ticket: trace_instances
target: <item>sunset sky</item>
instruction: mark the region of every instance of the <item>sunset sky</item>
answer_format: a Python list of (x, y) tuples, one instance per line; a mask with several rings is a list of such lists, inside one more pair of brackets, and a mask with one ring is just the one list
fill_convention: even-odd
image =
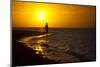
[(96, 13), (96, 7), (94, 6), (88, 6), (72, 5), (56, 4), (45, 3), (41, 3), (27, 2), (17, 2), (13, 1), (12, 4), (12, 26), (15, 27), (44, 27), (46, 22), (48, 23), (49, 27), (53, 27), (66, 28), (94, 28), (96, 23), (96, 16), (95, 11)]

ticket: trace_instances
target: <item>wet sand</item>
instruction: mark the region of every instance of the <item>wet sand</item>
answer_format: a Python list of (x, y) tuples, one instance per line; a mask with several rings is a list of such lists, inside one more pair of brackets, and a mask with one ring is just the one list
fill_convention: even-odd
[(21, 66), (32, 65), (36, 65), (49, 64), (58, 63), (52, 60), (50, 60), (47, 58), (44, 59), (44, 57), (43, 59), (41, 55), (36, 55), (35, 51), (30, 48), (27, 48), (29, 47), (22, 45), (24, 44), (17, 41), (21, 38), (30, 36), (44, 34), (36, 31), (24, 31), (20, 30), (22, 31), (18, 30), (13, 30), (12, 33), (12, 66)]
[[(67, 35), (66, 35), (63, 34), (62, 36), (58, 34), (59, 35), (54, 34), (57, 36), (52, 36), (51, 40), (48, 36), (48, 38), (53, 42), (49, 42), (49, 44), (44, 44), (40, 45), (39, 43), (39, 46), (43, 46), (46, 48), (46, 50), (44, 51), (48, 52), (44, 54), (46, 56), (44, 59), (43, 54), (40, 53), (38, 54), (36, 54), (36, 52), (33, 47), (35, 46), (35, 42), (34, 44), (33, 41), (35, 41), (34, 36), (43, 35), (45, 34), (42, 32), (33, 31), (19, 30), (13, 30), (13, 39), (12, 48), (13, 46), (12, 53), (12, 61), (13, 66), (18, 66), (33, 65), (50, 64), (61, 63), (65, 63), (80, 62), (95, 61), (96, 59), (95, 53), (96, 49), (95, 40), (95, 29), (91, 30), (93, 31), (89, 30), (85, 30), (87, 31), (81, 30), (73, 30), (73, 33), (70, 32), (70, 30), (68, 30)], [(64, 37), (66, 36), (67, 38), (66, 40), (66, 37), (64, 42), (62, 39), (62, 42), (57, 42), (59, 37)], [(24, 40), (25, 43), (21, 42), (17, 42), (21, 39), (25, 39)], [(27, 48), (27, 44), (30, 45), (29, 48), (28, 46)], [(28, 39), (29, 43), (28, 42), (26, 45), (26, 43)], [(76, 41), (79, 39), (81, 39), (80, 41)], [(31, 41), (32, 42), (32, 46), (30, 43)], [(63, 45), (61, 44), (65, 44), (65, 47)], [(82, 36), (82, 37), (79, 36), (83, 35)], [(58, 43), (58, 45), (55, 44)], [(37, 43), (36, 46), (37, 48)], [(46, 46), (43, 45), (48, 45)], [(69, 47), (67, 47), (68, 45)], [(65, 48), (66, 46), (67, 48)], [(56, 37), (58, 38), (55, 38)], [(61, 41), (61, 38), (60, 39)]]

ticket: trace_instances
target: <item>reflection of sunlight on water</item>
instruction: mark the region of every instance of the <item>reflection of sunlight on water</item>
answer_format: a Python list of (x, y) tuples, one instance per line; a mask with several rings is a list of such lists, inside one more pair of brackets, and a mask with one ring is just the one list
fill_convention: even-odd
[(37, 43), (42, 44), (44, 44), (48, 42), (47, 40), (38, 40)]
[[(50, 37), (48, 36), (52, 34), (42, 34), (44, 35), (33, 36), (27, 37), (20, 40), (19, 42), (21, 42), (25, 43), (26, 46), (33, 49), (34, 51), (35, 49), (35, 54), (42, 56), (43, 58), (47, 58), (51, 60), (53, 60), (59, 62), (74, 61), (80, 60), (79, 59), (66, 53), (69, 49), (68, 46), (67, 44), (66, 46), (66, 42), (64, 40), (66, 40), (66, 39), (63, 40), (63, 39), (60, 38), (60, 35), (55, 35), (54, 37)], [(63, 38), (65, 37), (64, 35)]]
[[(46, 41), (46, 38), (44, 38), (34, 39), (34, 38), (30, 40), (30, 39), (31, 38), (28, 38), (26, 39), (20, 42), (26, 43), (26, 47), (27, 45), (28, 47), (33, 49), (34, 51), (35, 49), (35, 54), (39, 55), (45, 59), (46, 58), (51, 59), (49, 60), (53, 60), (57, 62), (65, 62), (69, 61), (70, 62), (74, 61), (78, 61), (79, 59), (75, 57), (65, 53), (65, 52), (69, 50), (69, 48), (63, 45), (59, 45), (59, 43), (53, 43), (55, 42), (51, 43), (50, 44), (51, 41), (47, 39)], [(42, 36), (44, 36), (43, 34)], [(28, 39), (29, 39), (28, 41), (27, 39)], [(56, 42), (58, 42), (57, 40)], [(39, 35), (39, 37), (40, 37), (40, 36)], [(49, 43), (49, 44), (48, 45), (48, 43)]]
[(34, 45), (33, 48), (36, 52), (36, 54), (44, 54), (44, 47), (38, 44), (36, 45)]

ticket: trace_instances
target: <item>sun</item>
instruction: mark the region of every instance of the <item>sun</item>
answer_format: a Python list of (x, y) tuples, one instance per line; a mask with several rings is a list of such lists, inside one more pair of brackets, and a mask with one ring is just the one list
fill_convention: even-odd
[(45, 17), (45, 16), (42, 12), (40, 15), (39, 13), (39, 18), (42, 19), (46, 18)]
[(44, 20), (45, 18), (45, 13), (44, 12), (40, 12), (39, 14), (38, 12), (38, 17), (40, 20)]

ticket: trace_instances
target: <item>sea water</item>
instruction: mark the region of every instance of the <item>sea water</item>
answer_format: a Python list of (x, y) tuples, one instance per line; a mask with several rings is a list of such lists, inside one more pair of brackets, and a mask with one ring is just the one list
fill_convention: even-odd
[[(36, 50), (36, 54), (42, 54), (43, 56), (43, 58), (50, 58), (48, 59), (53, 60), (57, 62), (68, 62), (83, 61), (90, 61), (95, 60), (96, 44), (96, 36), (95, 29), (90, 28), (88, 29), (84, 28), (86, 29), (75, 29), (59, 28), (50, 28), (49, 31), (49, 33), (47, 33), (51, 35), (44, 34), (40, 35), (32, 36), (24, 38), (22, 38), (18, 41), (25, 43), (25, 45), (34, 50)], [(40, 31), (42, 29), (28, 29), (26, 30), (31, 30), (36, 31), (36, 30)], [(38, 37), (40, 38), (35, 38)]]

